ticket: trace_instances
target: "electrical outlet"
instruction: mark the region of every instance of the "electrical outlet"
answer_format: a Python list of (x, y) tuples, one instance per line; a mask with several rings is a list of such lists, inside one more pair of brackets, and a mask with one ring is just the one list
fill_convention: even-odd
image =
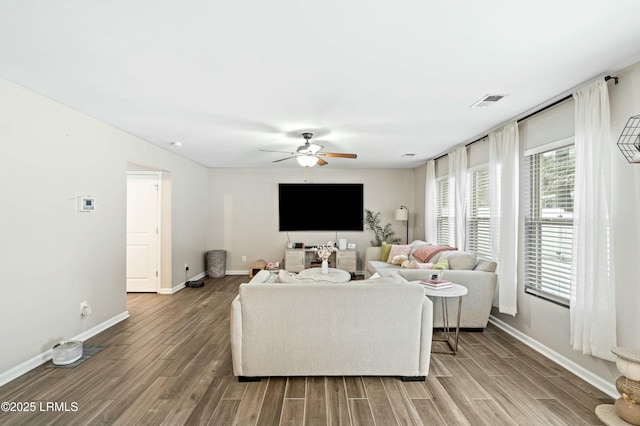
[(242, 262), (246, 262), (247, 259), (245, 255), (243, 255), (242, 258)]
[(189, 271), (189, 268), (188, 263), (185, 263), (184, 265), (185, 271)]
[(80, 313), (82, 317), (87, 316), (91, 314), (91, 307), (87, 301), (84, 301), (80, 303)]

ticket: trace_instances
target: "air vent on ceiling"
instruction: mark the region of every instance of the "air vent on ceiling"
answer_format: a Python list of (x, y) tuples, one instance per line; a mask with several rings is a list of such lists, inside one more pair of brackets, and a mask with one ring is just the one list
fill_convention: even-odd
[(495, 95), (486, 95), (478, 101), (471, 106), (473, 108), (480, 108), (487, 107), (493, 105), (505, 97), (505, 95), (497, 95), (493, 94)]

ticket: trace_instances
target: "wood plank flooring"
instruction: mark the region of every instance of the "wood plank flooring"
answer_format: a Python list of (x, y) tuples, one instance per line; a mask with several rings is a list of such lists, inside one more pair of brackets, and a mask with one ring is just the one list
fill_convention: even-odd
[[(35, 402), (37, 409), (32, 412), (0, 412), (0, 425), (95, 425), (110, 424), (133, 425), (232, 425), (405, 425), (601, 425), (593, 411), (598, 404), (612, 402), (611, 398), (491, 325), (484, 333), (462, 333), (458, 356), (433, 354), (430, 372), (425, 382), (403, 382), (394, 377), (276, 377), (250, 383), (239, 383), (232, 373), (229, 337), (229, 307), (240, 283), (248, 281), (246, 276), (230, 276), (207, 281), (204, 288), (182, 290), (174, 295), (128, 294), (130, 318), (89, 340), (85, 344), (110, 344), (107, 348), (79, 366), (71, 369), (39, 367), (0, 388), (0, 401)], [(59, 403), (47, 412), (46, 402)]]

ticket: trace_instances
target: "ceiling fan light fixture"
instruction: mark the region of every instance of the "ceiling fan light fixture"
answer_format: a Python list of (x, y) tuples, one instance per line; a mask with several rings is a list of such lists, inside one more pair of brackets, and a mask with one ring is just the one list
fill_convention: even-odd
[(316, 165), (318, 161), (318, 157), (314, 155), (300, 155), (296, 157), (296, 159), (299, 164), (300, 165), (304, 167), (312, 167)]
[(264, 150), (259, 151), (272, 152), (280, 152), (290, 154), (290, 156), (272, 161), (275, 163), (295, 158), (301, 167), (312, 167), (316, 165), (323, 166), (327, 165), (329, 163), (323, 159), (324, 157), (347, 158), (353, 159), (357, 158), (357, 154), (325, 152), (321, 152), (324, 146), (309, 142), (313, 135), (314, 134), (306, 132), (301, 135), (305, 140), (305, 144), (298, 147), (295, 152)]

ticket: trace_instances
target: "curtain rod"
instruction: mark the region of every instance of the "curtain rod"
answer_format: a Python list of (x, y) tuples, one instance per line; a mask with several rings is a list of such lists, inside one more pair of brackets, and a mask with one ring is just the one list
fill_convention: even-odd
[[(570, 94), (549, 104), (515, 121), (518, 123), (534, 116), (567, 100), (574, 96)], [(606, 82), (612, 79), (614, 80), (614, 84), (617, 85), (619, 81), (618, 76), (610, 76), (608, 75), (604, 77), (604, 81)], [(488, 134), (465, 144), (464, 146), (467, 147), (488, 137)], [(434, 162), (448, 155), (448, 153), (446, 153), (434, 158)]]

